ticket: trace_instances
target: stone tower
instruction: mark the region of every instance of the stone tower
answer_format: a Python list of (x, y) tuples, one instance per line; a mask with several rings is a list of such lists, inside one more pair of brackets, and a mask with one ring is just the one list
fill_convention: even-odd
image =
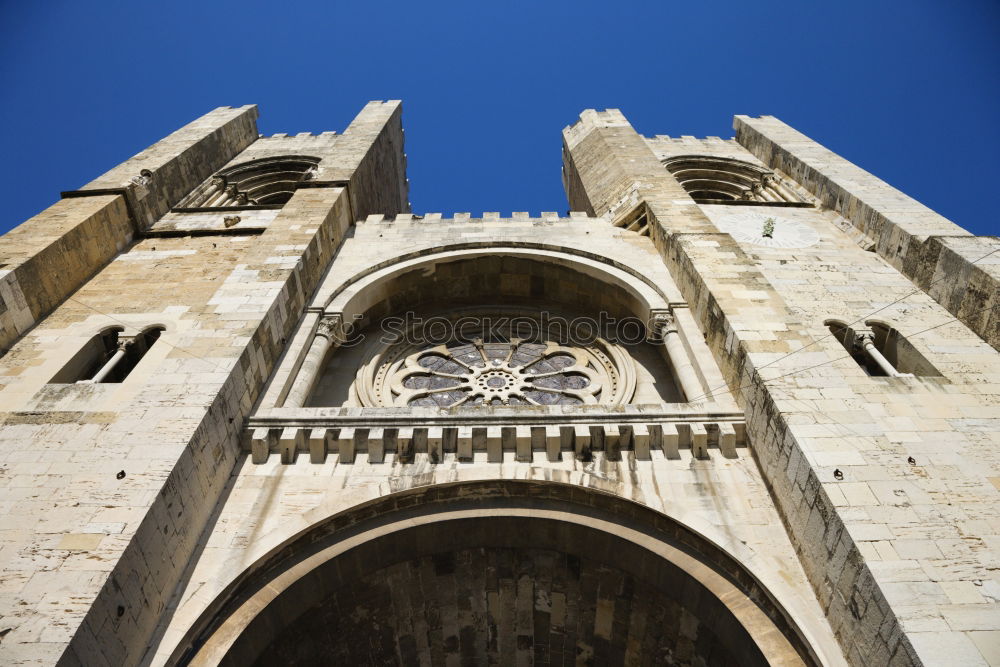
[(179, 130), (0, 238), (0, 503), (0, 662), (13, 665), (538, 664), (823, 665), (1000, 664), (1000, 295), (1000, 241), (970, 234), (773, 118), (735, 117), (736, 139), (641, 137), (618, 110), (588, 111), (563, 132), (563, 175), (571, 214), (410, 214), (399, 102), (368, 103), (343, 133), (259, 136), (256, 106), (217, 109)]

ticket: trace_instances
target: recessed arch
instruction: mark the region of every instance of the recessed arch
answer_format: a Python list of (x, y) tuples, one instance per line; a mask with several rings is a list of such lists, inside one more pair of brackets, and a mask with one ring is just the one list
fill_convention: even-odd
[[(671, 304), (660, 289), (623, 268), (590, 257), (544, 248), (489, 245), (463, 248), (433, 249), (381, 266), (346, 281), (329, 296), (318, 295), (317, 302), (348, 324), (357, 344), (343, 346), (323, 364), (315, 386), (303, 403), (310, 406), (356, 405), (374, 407), (417, 405), (459, 406), (470, 401), (494, 404), (550, 404), (655, 402), (683, 400), (661, 350), (647, 341), (652, 312), (666, 312)], [(447, 356), (473, 354), (445, 377), (432, 377), (417, 367), (427, 361), (440, 360), (440, 355), (410, 359), (410, 355), (429, 355), (438, 344), (449, 346)], [(495, 376), (478, 378), (496, 384), (485, 388), (472, 382), (480, 373), (471, 367), (483, 353), (499, 365)], [(427, 339), (438, 331), (429, 325), (448, 321), (443, 339)], [(403, 362), (419, 371), (400, 385)], [(487, 347), (472, 353), (477, 338)], [(478, 334), (474, 323), (489, 324)], [(537, 380), (526, 381), (532, 373), (541, 373)]]
[[(699, 654), (708, 664), (731, 664), (735, 655), (741, 664), (822, 664), (803, 632), (769, 589), (730, 553), (678, 521), (632, 501), (576, 485), (539, 481), (496, 480), (428, 486), (388, 495), (319, 521), (261, 557), (235, 579), (206, 609), (173, 654), (170, 664), (251, 664), (295, 654), (300, 659), (329, 659), (330, 655), (364, 660), (364, 647), (375, 647), (369, 657), (399, 657), (409, 647), (406, 623), (376, 609), (393, 592), (377, 582), (418, 568), (446, 589), (449, 580), (476, 572), (473, 563), (504, 562), (519, 569), (515, 587), (532, 602), (536, 620), (517, 646), (548, 646), (549, 621), (564, 622), (545, 592), (574, 597), (555, 604), (577, 604), (580, 633), (591, 633), (573, 645), (573, 650), (590, 652), (596, 663), (624, 661), (623, 635), (631, 633), (634, 659), (660, 663), (667, 650)], [(512, 661), (514, 647), (488, 642), (502, 633), (505, 621), (498, 617), (491, 628), (463, 626), (440, 640), (473, 660), (489, 655)], [(330, 635), (321, 621), (341, 598), (368, 607), (377, 623), (358, 623), (344, 617)], [(684, 618), (683, 627), (658, 626), (650, 638), (630, 615), (631, 603), (644, 610), (668, 609)], [(591, 582), (552, 588), (553, 577), (568, 577)], [(490, 582), (485, 591), (466, 581), (489, 606)], [(592, 577), (619, 588), (602, 590)], [(530, 571), (542, 562), (550, 573)], [(448, 608), (434, 613), (451, 614), (457, 610)], [(366, 615), (362, 608), (352, 620)]]
[(801, 204), (804, 200), (785, 184), (770, 170), (748, 162), (731, 158), (701, 155), (681, 155), (664, 159), (662, 163), (694, 200), (700, 203), (722, 203), (734, 201), (770, 203), (792, 203)]
[[(429, 283), (425, 279), (437, 272), (439, 268), (460, 263), (493, 264), (497, 276), (511, 275), (519, 269), (539, 270), (533, 275), (544, 281), (546, 274), (556, 280), (568, 280), (575, 275), (578, 280), (592, 280), (594, 285), (603, 285), (604, 289), (589, 294), (591, 307), (604, 303), (610, 310), (647, 320), (651, 311), (669, 308), (668, 296), (648, 277), (595, 257), (541, 246), (476, 244), (471, 246), (448, 246), (430, 249), (381, 264), (348, 280), (323, 300), (324, 311), (342, 314), (347, 322), (364, 317), (371, 319), (373, 310), (378, 316), (394, 311), (389, 295), (408, 306), (414, 305), (413, 296)], [(496, 282), (494, 295), (538, 299), (538, 285), (517, 285), (516, 281)], [(471, 302), (480, 304), (489, 299), (491, 293), (469, 294)], [(551, 294), (553, 302), (563, 301), (558, 294)]]
[(198, 208), (280, 207), (290, 199), (299, 183), (309, 178), (320, 161), (317, 157), (298, 155), (286, 155), (263, 158), (240, 163), (221, 170), (196, 189), (178, 205), (177, 209)]

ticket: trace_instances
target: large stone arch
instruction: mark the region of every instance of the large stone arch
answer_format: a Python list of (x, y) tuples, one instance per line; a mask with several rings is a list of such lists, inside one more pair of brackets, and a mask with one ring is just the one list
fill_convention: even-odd
[[(665, 659), (680, 664), (821, 664), (809, 640), (782, 603), (739, 558), (681, 522), (638, 503), (576, 485), (534, 480), (494, 480), (438, 484), (387, 495), (320, 520), (265, 554), (238, 575), (206, 609), (174, 653), (170, 664), (250, 664), (278, 660), (307, 664), (331, 660), (408, 662), (422, 651), (434, 661), (449, 652), (476, 663), (492, 657), (510, 665), (518, 651), (545, 658), (599, 664), (664, 664)], [(400, 588), (422, 577), (416, 593), (405, 594)], [(570, 607), (575, 630), (569, 631)]]
[[(353, 405), (385, 407), (391, 402), (384, 397), (392, 383), (393, 364), (420, 350), (426, 334), (446, 334), (434, 344), (449, 343), (449, 331), (456, 346), (479, 337), (475, 324), (488, 323), (484, 331), (516, 337), (538, 347), (587, 340), (585, 356), (602, 381), (591, 381), (589, 387), (601, 386), (599, 402), (616, 405), (631, 402), (678, 402), (684, 399), (661, 349), (647, 343), (657, 317), (681, 305), (676, 288), (667, 274), (647, 276), (634, 268), (578, 249), (523, 242), (463, 242), (420, 249), (343, 276), (316, 295), (311, 319), (303, 327), (311, 328), (322, 312), (348, 327), (350, 342), (307, 363), (306, 367), (319, 369), (314, 382), (298, 381), (298, 391), (290, 389), (297, 380), (289, 380), (288, 391), (309, 407)], [(685, 335), (697, 346), (701, 338), (684, 312)], [(443, 392), (434, 399), (422, 396), (414, 400), (454, 402), (461, 399)], [(398, 347), (394, 342), (405, 331), (407, 341), (418, 340), (414, 349)], [(526, 398), (518, 396), (510, 400), (555, 400), (550, 394)], [(502, 327), (519, 322), (517, 333)], [(299, 355), (310, 349), (304, 344)], [(590, 400), (586, 397), (565, 400)]]
[[(647, 320), (651, 311), (666, 309), (676, 297), (648, 277), (601, 257), (564, 248), (555, 249), (535, 244), (457, 244), (426, 249), (376, 266), (348, 279), (329, 294), (319, 295), (325, 312), (342, 314), (346, 322), (361, 317), (369, 318), (398, 310), (393, 303), (413, 305), (413, 295), (420, 296), (429, 278), (439, 271), (462, 263), (501, 276), (514, 276), (519, 269), (529, 271), (526, 281), (508, 280), (497, 282), (488, 297), (536, 299), (540, 297), (550, 302), (562, 302), (595, 310), (602, 309)], [(570, 282), (587, 300), (573, 304), (571, 293), (560, 293), (560, 281)], [(465, 285), (460, 285), (457, 297), (473, 303), (485, 295), (463, 292)], [(604, 288), (585, 292), (579, 287), (590, 284)], [(544, 283), (548, 277), (550, 285), (532, 284), (532, 278)]]

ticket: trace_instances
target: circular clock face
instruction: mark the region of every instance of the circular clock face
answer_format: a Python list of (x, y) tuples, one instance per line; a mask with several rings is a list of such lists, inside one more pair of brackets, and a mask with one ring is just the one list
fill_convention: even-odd
[(794, 220), (765, 213), (748, 211), (713, 217), (714, 224), (722, 231), (730, 234), (738, 241), (764, 247), (781, 248), (803, 248), (812, 246), (819, 242), (820, 236), (813, 228)]

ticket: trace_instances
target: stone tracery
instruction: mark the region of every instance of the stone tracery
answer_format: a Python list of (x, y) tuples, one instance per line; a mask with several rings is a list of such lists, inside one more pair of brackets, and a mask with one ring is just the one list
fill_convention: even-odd
[(594, 403), (603, 385), (586, 352), (582, 349), (561, 346), (553, 343), (541, 344), (512, 339), (509, 343), (485, 343), (479, 338), (472, 342), (450, 346), (442, 345), (409, 355), (389, 379), (396, 405), (425, 405), (453, 407), (464, 404), (477, 405), (569, 404)]
[(432, 407), (467, 407), (497, 405), (553, 405), (620, 404), (630, 399), (635, 387), (635, 374), (631, 359), (616, 345), (602, 339), (577, 345), (540, 336), (531, 337), (477, 335), (456, 337), (448, 342), (420, 342), (388, 344), (359, 371), (356, 387), (361, 404), (371, 407), (427, 406)]

